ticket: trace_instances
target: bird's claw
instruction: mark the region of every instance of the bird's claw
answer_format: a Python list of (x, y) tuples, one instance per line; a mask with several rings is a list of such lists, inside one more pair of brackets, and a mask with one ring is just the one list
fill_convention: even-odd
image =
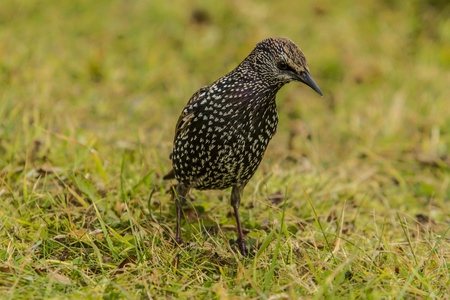
[(182, 238), (180, 237), (176, 237), (175, 236), (173, 246), (176, 247), (174, 246), (178, 247), (181, 247), (183, 244), (184, 243)]
[(245, 244), (245, 239), (238, 238), (236, 241), (237, 244), (240, 252), (244, 257), (248, 257), (248, 253), (249, 253), (247, 248)]

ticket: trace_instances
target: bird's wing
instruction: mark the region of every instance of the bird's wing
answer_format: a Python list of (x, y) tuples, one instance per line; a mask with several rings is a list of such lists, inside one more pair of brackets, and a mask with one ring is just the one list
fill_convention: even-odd
[(194, 116), (195, 110), (195, 108), (193, 108), (193, 104), (202, 100), (206, 97), (209, 88), (208, 86), (200, 89), (192, 95), (186, 106), (183, 110), (177, 122), (175, 129), (174, 142), (178, 136), (186, 129)]
[[(191, 106), (193, 104), (200, 101), (206, 97), (206, 94), (209, 89), (209, 86), (205, 86), (200, 89), (192, 95), (182, 112), (179, 118), (175, 127), (174, 141), (174, 143), (176, 139), (183, 131), (189, 125), (191, 118), (193, 118), (195, 110), (193, 109), (189, 109)], [(172, 156), (173, 152), (169, 155), (169, 159), (172, 160)]]

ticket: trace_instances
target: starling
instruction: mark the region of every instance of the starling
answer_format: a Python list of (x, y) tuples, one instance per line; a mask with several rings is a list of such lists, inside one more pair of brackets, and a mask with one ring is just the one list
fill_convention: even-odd
[(248, 251), (246, 247), (238, 210), (244, 188), (259, 166), (269, 142), (275, 133), (278, 121), (278, 116), (275, 98), (281, 87), (292, 81), (299, 81), (307, 85), (322, 96), (321, 90), (311, 77), (305, 56), (296, 44), (286, 37), (265, 38), (253, 50), (234, 70), (209, 85), (199, 89), (190, 99), (181, 114), (176, 125), (172, 157), (173, 170), (163, 179), (176, 179), (178, 183), (175, 189), (174, 198), (177, 211), (177, 227), (175, 241), (179, 244), (183, 244), (180, 229), (182, 206), (190, 189), (209, 190), (222, 190), (231, 187), (231, 206), (233, 207), (237, 225), (238, 237), (236, 241), (242, 255), (247, 256)]

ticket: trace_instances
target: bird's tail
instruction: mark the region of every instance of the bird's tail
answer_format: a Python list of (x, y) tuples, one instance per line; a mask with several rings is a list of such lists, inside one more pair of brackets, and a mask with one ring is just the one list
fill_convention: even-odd
[(171, 171), (164, 176), (163, 175), (163, 180), (168, 180), (175, 179), (175, 174), (173, 168)]

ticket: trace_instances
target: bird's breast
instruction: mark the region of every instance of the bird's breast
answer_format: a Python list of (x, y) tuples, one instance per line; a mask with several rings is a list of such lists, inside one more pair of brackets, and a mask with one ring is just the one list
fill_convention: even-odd
[[(200, 189), (222, 189), (240, 182), (246, 182), (252, 177), (263, 157), (268, 144), (275, 133), (278, 121), (278, 115), (275, 102), (275, 95), (258, 96), (254, 91), (248, 91), (243, 87), (234, 85), (232, 89), (225, 83), (211, 87), (207, 92), (199, 94), (199, 99), (186, 107), (183, 113), (189, 116), (183, 124), (182, 130), (175, 139), (173, 154), (173, 164), (175, 173), (178, 180)], [(227, 92), (223, 93), (226, 88)]]

